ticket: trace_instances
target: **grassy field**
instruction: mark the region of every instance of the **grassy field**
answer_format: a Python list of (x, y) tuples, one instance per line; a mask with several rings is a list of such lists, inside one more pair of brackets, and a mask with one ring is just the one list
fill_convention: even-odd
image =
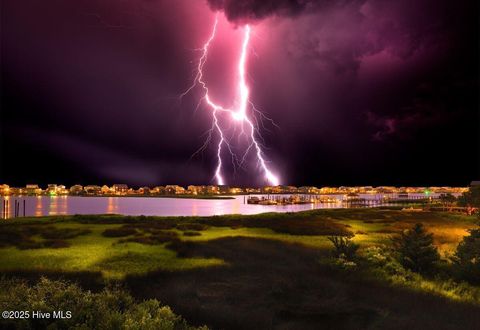
[[(28, 218), (5, 221), (0, 226), (2, 233), (13, 231), (18, 232), (20, 226), (35, 229), (29, 239), (34, 242), (46, 242), (41, 233), (57, 230), (72, 231), (86, 231), (88, 233), (65, 239), (60, 233), (57, 240), (67, 243), (58, 247), (39, 246), (31, 248), (22, 245), (28, 236), (24, 233), (19, 236), (15, 244), (9, 244), (6, 240), (0, 241), (0, 266), (1, 271), (20, 270), (51, 271), (84, 271), (101, 272), (104, 277), (119, 279), (131, 274), (139, 274), (158, 269), (173, 271), (201, 267), (222, 265), (225, 261), (214, 258), (177, 258), (176, 253), (162, 244), (144, 244), (136, 242), (121, 242), (123, 237), (106, 237), (101, 234), (107, 230), (122, 228), (126, 223), (147, 224), (158, 222), (173, 224), (158, 231), (174, 233), (180, 241), (206, 241), (229, 237), (247, 237), (277, 240), (288, 243), (297, 243), (310, 247), (322, 249), (330, 248), (330, 243), (327, 239), (327, 235), (354, 233), (354, 240), (364, 248), (370, 245), (386, 243), (395, 232), (410, 227), (417, 222), (422, 222), (435, 236), (435, 241), (441, 252), (452, 252), (467, 230), (474, 226), (474, 218), (461, 215), (442, 213), (412, 213), (393, 210), (373, 210), (343, 210), (311, 211), (294, 214), (265, 214), (253, 216), (231, 216), (200, 218), (179, 218), (104, 216), (75, 216)], [(199, 230), (179, 230), (176, 225), (183, 223), (200, 223), (205, 226)], [(193, 232), (195, 236), (186, 236)]]
[[(360, 253), (370, 247), (388, 244), (391, 236), (421, 221), (435, 236), (435, 243), (443, 255), (452, 253), (469, 228), (475, 227), (476, 218), (464, 215), (433, 212), (407, 212), (396, 209), (344, 209), (340, 210), (319, 210), (288, 214), (273, 213), (249, 216), (179, 217), (74, 216), (27, 218), (4, 221), (0, 226), (0, 271), (8, 276), (35, 278), (42, 276), (71, 278), (90, 288), (114, 281), (127, 286), (135, 297), (142, 298), (156, 298), (172, 307), (196, 325), (206, 324), (215, 328), (275, 327), (314, 328), (319, 324), (340, 328), (359, 328), (392, 325), (415, 327), (413, 322), (417, 321), (424, 325), (453, 323), (462, 316), (462, 324), (471, 325), (480, 322), (480, 303), (476, 296), (463, 302), (460, 294), (448, 294), (448, 289), (438, 289), (435, 281), (424, 280), (415, 290), (383, 280), (372, 278), (371, 274), (343, 272), (321, 260), (329, 260), (331, 244), (326, 237), (333, 235), (355, 235), (353, 240), (360, 244)], [(420, 314), (434, 307), (443, 313), (436, 321)]]

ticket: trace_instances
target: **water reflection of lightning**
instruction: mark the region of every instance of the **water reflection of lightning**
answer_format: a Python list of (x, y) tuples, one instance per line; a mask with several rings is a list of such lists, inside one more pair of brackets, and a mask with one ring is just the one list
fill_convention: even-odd
[[(246, 67), (248, 48), (250, 40), (251, 30), (249, 25), (244, 26), (244, 35), (239, 62), (238, 63), (237, 101), (233, 108), (225, 108), (215, 103), (211, 98), (209, 94), (209, 90), (203, 76), (203, 69), (208, 57), (209, 48), (215, 37), (218, 24), (218, 15), (215, 20), (211, 34), (201, 49), (202, 55), (199, 60), (196, 70), (196, 75), (192, 85), (180, 96), (183, 97), (198, 85), (203, 89), (204, 94), (199, 103), (204, 102), (212, 111), (212, 127), (208, 132), (208, 136), (204, 144), (199, 150), (203, 150), (210, 142), (212, 138), (212, 134), (216, 132), (219, 138), (217, 146), (217, 164), (215, 172), (215, 176), (216, 180), (219, 185), (224, 185), (225, 181), (222, 175), (222, 154), (224, 147), (228, 150), (231, 156), (234, 167), (243, 165), (249, 152), (254, 149), (256, 158), (267, 182), (273, 185), (279, 185), (279, 178), (273, 174), (269, 168), (265, 159), (261, 143), (259, 142), (260, 136), (256, 117), (254, 116), (253, 112), (260, 113), (263, 118), (264, 115), (257, 110), (249, 100), (250, 91), (246, 81)], [(250, 142), (245, 152), (239, 161), (232, 148), (222, 127), (220, 119), (220, 114), (224, 114), (235, 123), (241, 124), (242, 133), (246, 135)], [(244, 123), (247, 128), (247, 132), (244, 131)], [(252, 109), (252, 115), (247, 111)]]

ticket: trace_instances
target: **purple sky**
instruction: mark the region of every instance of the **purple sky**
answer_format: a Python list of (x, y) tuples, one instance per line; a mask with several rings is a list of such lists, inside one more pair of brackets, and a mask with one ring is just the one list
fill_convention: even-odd
[[(476, 1), (392, 0), (340, 1), (281, 0), (277, 1), (187, 0), (62, 1), (7, 0), (3, 2), (1, 35), (2, 105), (2, 181), (18, 184), (29, 182), (83, 183), (124, 182), (135, 185), (212, 183), (214, 166), (213, 147), (197, 157), (189, 158), (204, 143), (204, 133), (210, 126), (209, 110), (201, 106), (195, 113), (200, 91), (196, 90), (179, 102), (178, 95), (192, 83), (198, 50), (209, 35), (216, 9), (222, 13), (218, 34), (206, 65), (206, 78), (216, 100), (226, 105), (231, 102), (243, 24), (250, 23), (254, 32), (248, 64), (248, 77), (253, 102), (278, 124), (279, 129), (266, 122), (264, 134), (266, 158), (283, 183), (296, 185), (393, 184), (429, 185), (438, 184), (466, 184), (478, 174), (478, 10)], [(228, 184), (260, 184), (255, 166), (251, 164), (248, 172), (226, 173)]]

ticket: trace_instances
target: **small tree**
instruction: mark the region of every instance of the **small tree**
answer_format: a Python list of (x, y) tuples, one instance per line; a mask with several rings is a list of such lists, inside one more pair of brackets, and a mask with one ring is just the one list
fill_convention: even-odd
[(458, 203), (460, 206), (473, 207), (480, 207), (480, 186), (474, 186), (470, 187), (468, 192), (463, 193), (458, 199)]
[(355, 255), (359, 247), (359, 245), (353, 242), (350, 237), (336, 236), (327, 237), (333, 244), (335, 248), (334, 253), (335, 257), (339, 257), (343, 254), (347, 259), (351, 260)]
[(434, 264), (439, 260), (439, 255), (437, 249), (433, 244), (433, 234), (427, 233), (422, 224), (416, 224), (412, 229), (403, 231), (399, 236), (393, 238), (393, 245), (399, 257), (399, 261), (403, 266), (416, 272), (424, 272), (430, 270)]
[(476, 284), (480, 283), (480, 229), (471, 229), (468, 236), (465, 236), (458, 246), (455, 254), (453, 260), (460, 277), (465, 280), (469, 281)]
[(450, 193), (446, 194), (442, 194), (439, 196), (439, 200), (443, 203), (444, 207), (448, 207), (450, 211), (453, 205), (456, 201), (457, 200), (455, 196)]

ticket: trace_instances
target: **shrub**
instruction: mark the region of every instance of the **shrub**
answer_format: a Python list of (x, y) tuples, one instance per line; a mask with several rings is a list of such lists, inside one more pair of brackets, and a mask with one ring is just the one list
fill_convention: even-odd
[(200, 231), (205, 230), (209, 227), (207, 225), (199, 223), (182, 223), (177, 225), (177, 229), (178, 229), (182, 231)]
[(461, 206), (467, 206), (480, 207), (480, 186), (474, 186), (470, 187), (468, 192), (463, 193), (458, 199), (458, 204)]
[(140, 230), (147, 232), (149, 232), (161, 230), (165, 230), (174, 229), (176, 226), (174, 222), (173, 221), (161, 220), (162, 221), (154, 220), (147, 220), (143, 222), (125, 224), (122, 228), (130, 228)]
[(44, 247), (44, 246), (43, 242), (36, 241), (30, 240), (25, 240), (18, 242), (16, 246), (18, 247), (17, 248), (21, 250), (34, 249), (40, 249)]
[(59, 319), (55, 318), (43, 319), (36, 319), (31, 317), (24, 319), (0, 319), (0, 328), (43, 329), (130, 329), (195, 329), (187, 324), (185, 320), (172, 312), (168, 306), (162, 306), (157, 300), (153, 299), (138, 302), (127, 292), (117, 287), (105, 289), (98, 293), (82, 290), (79, 286), (63, 281), (55, 281), (44, 278), (31, 287), (25, 281), (0, 279), (0, 310), (5, 311), (39, 311), (53, 315), (54, 311), (71, 311), (71, 318)]
[(86, 235), (92, 232), (88, 229), (63, 228), (52, 228), (47, 231), (41, 232), (41, 236), (46, 239), (58, 239), (62, 240), (65, 239), (69, 239), (77, 237), (81, 235)]
[(197, 231), (186, 231), (182, 233), (184, 234), (182, 235), (187, 236), (201, 236), (201, 233)]
[(372, 247), (368, 247), (363, 250), (363, 255), (368, 262), (376, 266), (384, 266), (388, 261), (389, 257), (381, 247), (377, 246), (370, 246)]
[(331, 236), (327, 238), (333, 243), (333, 244), (335, 248), (334, 253), (333, 251), (335, 257), (339, 257), (343, 255), (348, 260), (352, 259), (355, 255), (359, 247), (359, 245), (353, 242), (350, 237), (336, 236)]
[(103, 231), (102, 235), (105, 237), (123, 237), (133, 235), (137, 232), (134, 228), (122, 227), (121, 228), (117, 228), (107, 229)]
[(398, 260), (403, 266), (415, 272), (423, 272), (431, 270), (433, 266), (440, 258), (437, 249), (433, 244), (433, 234), (427, 233), (422, 224), (416, 224), (412, 229), (403, 231), (400, 235), (393, 238), (393, 244), (394, 248), (398, 254)]
[(345, 270), (354, 270), (357, 268), (357, 264), (355, 262), (348, 260), (344, 254), (340, 254), (336, 260), (335, 259), (335, 264), (339, 267)]
[(191, 258), (195, 256), (195, 245), (193, 242), (189, 241), (183, 241), (178, 240), (167, 243), (165, 247), (177, 253), (177, 257), (184, 258)]
[(476, 284), (480, 284), (480, 229), (471, 229), (468, 236), (465, 236), (459, 244), (453, 257), (454, 264), (458, 274), (460, 278)]
[(376, 271), (380, 271), (383, 275), (389, 278), (395, 279), (396, 282), (404, 282), (410, 280), (412, 275), (415, 275), (411, 271), (407, 270), (399, 263), (398, 259), (393, 256), (391, 250), (385, 247), (381, 246), (372, 246), (367, 248), (362, 251), (363, 256), (368, 263), (373, 266)]
[(72, 245), (68, 242), (64, 240), (58, 239), (54, 240), (48, 240), (43, 242), (43, 247), (48, 248), (56, 248), (54, 249), (62, 248), (66, 248), (71, 246)]
[(119, 241), (119, 243), (124, 243), (133, 242), (148, 245), (157, 245), (165, 243), (174, 241), (178, 241), (178, 234), (175, 232), (164, 231), (160, 231), (153, 234), (146, 236), (137, 236), (130, 238), (126, 238)]

